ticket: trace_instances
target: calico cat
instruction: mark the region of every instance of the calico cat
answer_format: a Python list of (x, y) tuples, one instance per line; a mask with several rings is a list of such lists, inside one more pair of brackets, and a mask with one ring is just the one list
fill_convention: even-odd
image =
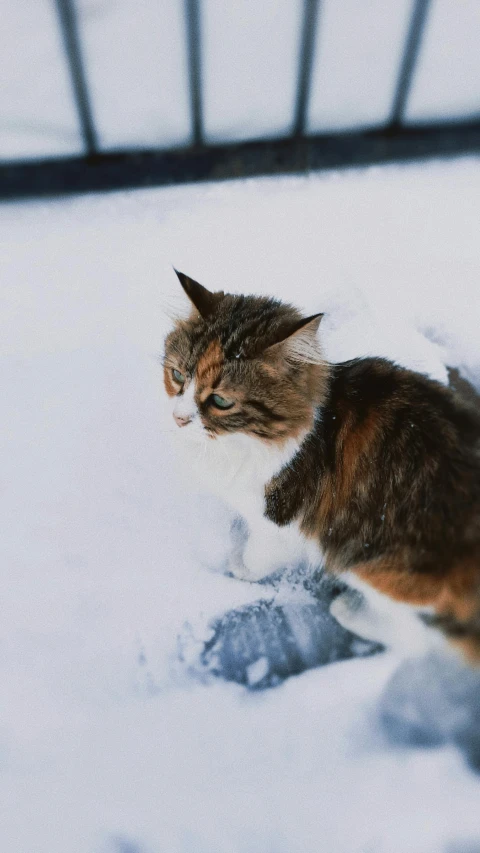
[(409, 651), (446, 639), (459, 648), (467, 659), (480, 665), (480, 414), (443, 385), (380, 358), (361, 358), (333, 365), (324, 360), (317, 334), (322, 314), (305, 317), (294, 307), (271, 298), (211, 292), (182, 273), (176, 273), (192, 307), (189, 317), (177, 320), (165, 343), (164, 382), (190, 463), (210, 489), (225, 499), (246, 520), (250, 534), (242, 556), (233, 557), (230, 569), (238, 577), (252, 582), (305, 558), (342, 577), (350, 590), (334, 600), (331, 611), (341, 624), (361, 636)]

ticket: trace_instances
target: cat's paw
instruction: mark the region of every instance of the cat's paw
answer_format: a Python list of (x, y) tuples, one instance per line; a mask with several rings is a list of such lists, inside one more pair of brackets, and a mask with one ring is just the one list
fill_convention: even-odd
[(330, 607), (330, 613), (343, 628), (359, 636), (367, 638), (370, 628), (368, 616), (363, 600), (359, 594), (350, 590), (345, 590), (335, 598)]
[(228, 573), (238, 579), (250, 582), (257, 582), (274, 573), (277, 568), (268, 557), (263, 548), (259, 549), (254, 541), (249, 540), (241, 556), (238, 551), (234, 551), (228, 565)]
[(263, 540), (258, 536), (251, 536), (247, 542), (246, 546), (243, 553), (242, 561), (245, 573), (244, 579), (248, 580), (252, 582), (259, 581), (269, 576), (282, 567), (282, 562), (278, 553), (278, 542), (276, 538), (273, 542), (267, 538)]

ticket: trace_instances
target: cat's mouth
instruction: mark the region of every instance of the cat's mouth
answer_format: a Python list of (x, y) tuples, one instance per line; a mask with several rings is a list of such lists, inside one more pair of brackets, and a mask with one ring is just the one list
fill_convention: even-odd
[(200, 429), (191, 424), (190, 424), (177, 433), (180, 440), (189, 442), (190, 443), (202, 445), (208, 439), (213, 439), (217, 438), (217, 434), (208, 428), (204, 427)]

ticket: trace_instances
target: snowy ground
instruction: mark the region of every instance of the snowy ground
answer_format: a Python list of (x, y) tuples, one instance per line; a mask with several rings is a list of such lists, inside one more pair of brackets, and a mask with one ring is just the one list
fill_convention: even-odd
[(171, 263), (213, 288), (270, 293), (293, 300), (309, 311), (325, 311), (324, 342), (332, 360), (376, 352), (445, 380), (445, 364), (457, 365), (479, 387), (480, 245), (478, 238), (479, 159), (448, 163), (115, 194), (2, 206), (0, 377), (3, 427), (1, 436), (2, 572), (0, 764), (0, 848), (11, 853), (432, 853), (472, 853), (480, 848), (480, 781), (454, 747), (410, 748), (390, 745), (377, 724), (378, 701), (398, 662), (386, 654), (311, 670), (270, 690), (255, 692), (218, 680), (202, 682), (177, 658), (177, 637), (190, 629), (201, 638), (207, 621), (238, 605), (261, 598), (261, 590), (218, 573), (227, 546), (229, 514), (206, 497), (192, 496), (179, 476), (172, 451), (173, 430), (163, 400), (157, 355), (168, 323), (163, 310), (177, 289)]

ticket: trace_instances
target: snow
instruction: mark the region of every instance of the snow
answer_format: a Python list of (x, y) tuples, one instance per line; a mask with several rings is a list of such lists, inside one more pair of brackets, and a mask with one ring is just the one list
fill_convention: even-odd
[(458, 666), (458, 660), (431, 653), (423, 658), (405, 661), (395, 673), (381, 700), (380, 713), (392, 740), (402, 743), (439, 744), (452, 741), (467, 746), (470, 764), (480, 770), (480, 732), (478, 722), (478, 710), (480, 706), (480, 680), (477, 672)]
[(269, 668), (268, 659), (264, 656), (262, 656), (249, 666), (247, 670), (247, 678), (249, 686), (253, 686), (257, 684), (268, 674)]
[[(332, 360), (372, 353), (387, 355), (445, 381), (445, 364), (456, 365), (480, 387), (478, 332), (480, 313), (478, 217), (480, 159), (470, 158), (449, 162), (277, 179), (264, 179), (4, 205), (0, 210), (2, 295), (0, 321), (2, 565), (0, 788), (2, 848), (12, 853), (230, 853), (366, 853), (434, 853), (475, 849), (480, 844), (479, 780), (453, 742), (429, 747), (391, 741), (381, 723), (381, 700), (399, 661), (386, 653), (312, 669), (270, 690), (252, 690), (214, 678), (200, 679), (178, 652), (178, 638), (190, 633), (199, 646), (210, 637), (210, 623), (229, 610), (268, 596), (268, 587), (239, 582), (220, 573), (229, 539), (230, 514), (206, 495), (195, 495), (178, 473), (173, 450), (174, 425), (165, 407), (157, 358), (169, 321), (164, 309), (179, 295), (172, 263), (212, 288), (268, 293), (293, 300), (311, 313), (325, 310), (323, 337)], [(288, 601), (288, 584), (282, 585), (282, 601)]]

